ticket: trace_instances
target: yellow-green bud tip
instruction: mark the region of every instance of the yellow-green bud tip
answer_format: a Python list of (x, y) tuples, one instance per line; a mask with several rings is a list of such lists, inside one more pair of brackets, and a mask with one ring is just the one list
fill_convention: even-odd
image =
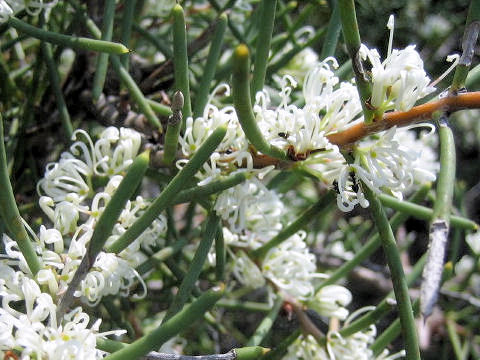
[(235, 50), (235, 56), (238, 58), (244, 58), (249, 56), (249, 52), (248, 48), (245, 44), (241, 44), (237, 46)]
[(175, 13), (183, 13), (183, 9), (181, 5), (179, 4), (177, 4), (173, 7), (172, 12)]
[(228, 19), (228, 17), (226, 13), (224, 12), (219, 16), (219, 20), (222, 21), (227, 21)]

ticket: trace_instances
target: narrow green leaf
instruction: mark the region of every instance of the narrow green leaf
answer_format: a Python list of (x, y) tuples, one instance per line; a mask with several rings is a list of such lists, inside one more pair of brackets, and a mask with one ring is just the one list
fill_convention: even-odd
[(123, 250), (139, 236), (166, 207), (172, 204), (174, 199), (177, 194), (196, 173), (215, 150), (226, 134), (226, 127), (222, 127), (217, 128), (207, 139), (183, 168), (172, 180), (162, 192), (159, 196), (147, 209), (139, 219), (113, 244), (108, 248), (108, 252), (112, 252), (117, 253)]
[(113, 54), (123, 54), (129, 52), (128, 48), (121, 44), (113, 42), (98, 40), (81, 37), (70, 36), (44, 30), (33, 26), (15, 17), (9, 17), (8, 24), (18, 30), (33, 37), (50, 43), (72, 48), (73, 49), (88, 50)]
[(137, 359), (145, 355), (149, 352), (157, 349), (168, 340), (186, 328), (193, 325), (196, 320), (204, 316), (207, 311), (212, 308), (215, 304), (223, 295), (224, 286), (212, 289), (201, 295), (198, 299), (178, 313), (169, 320), (148, 334), (142, 337), (131, 344), (111, 354), (104, 358), (106, 360), (126, 360)]

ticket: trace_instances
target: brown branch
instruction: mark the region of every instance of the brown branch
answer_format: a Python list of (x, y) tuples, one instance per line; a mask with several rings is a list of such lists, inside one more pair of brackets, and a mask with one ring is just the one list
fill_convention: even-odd
[(362, 123), (357, 124), (345, 130), (338, 133), (328, 135), (327, 137), (330, 142), (341, 147), (346, 147), (367, 136), (396, 126), (401, 127), (416, 123), (429, 121), (437, 114), (444, 112), (452, 112), (465, 109), (471, 109), (480, 108), (480, 92), (472, 92), (462, 94), (454, 95), (439, 99), (439, 100), (416, 106), (408, 111), (402, 112), (398, 111), (385, 113), (383, 119), (370, 124)]
[(299, 304), (296, 300), (292, 298), (293, 299), (287, 299), (286, 302), (291, 305), (292, 309), (297, 317), (303, 331), (308, 334), (312, 335), (317, 341), (320, 345), (325, 343), (325, 336), (322, 332), (313, 322), (305, 312), (301, 304)]
[[(333, 144), (337, 145), (341, 148), (347, 148), (356, 142), (368, 136), (391, 128), (395, 126), (402, 127), (417, 123), (431, 121), (437, 114), (439, 115), (444, 112), (453, 112), (466, 109), (480, 109), (480, 92), (470, 92), (468, 93), (456, 94), (424, 104), (416, 106), (409, 110), (404, 112), (398, 111), (385, 113), (382, 119), (369, 124), (363, 122), (352, 126), (344, 131), (327, 135), (327, 139)], [(255, 168), (261, 168), (270, 165), (274, 165), (281, 168), (291, 166), (296, 160), (304, 160), (307, 155), (315, 153), (314, 149), (308, 154), (304, 154), (299, 158), (292, 157), (292, 162), (286, 162), (261, 154), (251, 151), (253, 156)]]

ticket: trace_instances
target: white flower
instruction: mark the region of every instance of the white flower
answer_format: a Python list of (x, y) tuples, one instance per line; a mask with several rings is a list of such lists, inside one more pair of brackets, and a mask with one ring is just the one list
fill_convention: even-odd
[[(94, 230), (90, 226), (83, 225), (77, 230), (70, 243), (68, 251), (64, 251), (64, 240), (61, 233), (55, 229), (46, 229), (42, 224), (36, 249), (43, 266), (36, 278), (39, 284), (47, 285), (52, 294), (56, 296), (65, 292), (86, 252), (87, 247)], [(81, 283), (74, 295), (90, 305), (96, 305), (105, 295), (117, 294), (125, 297), (130, 296), (131, 289), (138, 283), (140, 284), (140, 295), (134, 294), (133, 298), (140, 298), (146, 295), (146, 286), (141, 277), (129, 262), (117, 255), (100, 252), (92, 268)], [(16, 243), (4, 234), (3, 238), (5, 249), (12, 265), (19, 265), (23, 272), (29, 271), (25, 259), (17, 249)]]
[(262, 271), (264, 276), (271, 281), (282, 291), (300, 300), (306, 300), (310, 298), (314, 295), (314, 287), (312, 283), (315, 278), (324, 277), (325, 275), (316, 272), (316, 260), (314, 255), (310, 252), (304, 240), (307, 233), (301, 231), (282, 243), (277, 247), (270, 250), (266, 255), (262, 264)]
[(467, 234), (465, 239), (467, 243), (470, 247), (472, 251), (475, 255), (479, 255), (480, 253), (480, 231), (475, 232), (477, 233)]
[(237, 280), (242, 284), (253, 289), (263, 286), (265, 284), (265, 280), (260, 270), (254, 262), (243, 251), (239, 251), (235, 254), (232, 253), (233, 261), (233, 266), (232, 271)]
[(358, 204), (365, 208), (369, 206), (369, 202), (365, 198), (362, 190), (359, 181), (356, 176), (355, 168), (351, 166), (344, 166), (341, 170), (339, 175), (338, 180), (336, 180), (336, 185), (338, 191), (337, 200), (337, 205), (341, 211), (348, 212), (352, 210)]
[(279, 70), (279, 75), (288, 75), (292, 76), (301, 84), (303, 84), (305, 76), (318, 62), (318, 56), (316, 52), (309, 47), (307, 47), (294, 56), (292, 60), (290, 60), (286, 67)]
[(58, 0), (47, 1), (39, 0), (0, 0), (0, 23), (3, 23), (7, 21), (9, 17), (22, 10), (25, 9), (29, 15), (35, 16), (39, 14), (42, 9), (49, 10), (57, 4)]
[(39, 182), (36, 189), (41, 196), (42, 192), (47, 196), (52, 198), (56, 202), (64, 201), (69, 194), (76, 194), (81, 201), (89, 194), (90, 188), (89, 180), (93, 174), (93, 169), (88, 167), (86, 163), (73, 157), (70, 153), (63, 153), (59, 162), (57, 163), (51, 163), (46, 166), (46, 171), (44, 176)]
[(288, 75), (284, 76), (281, 82), (281, 89), (280, 94), (281, 101), (278, 107), (271, 109), (269, 95), (265, 92), (259, 92), (256, 96), (256, 104), (253, 109), (260, 128), (267, 141), (276, 146), (283, 148), (289, 152), (290, 157), (299, 160), (304, 160), (313, 151), (319, 156), (339, 149), (327, 140), (326, 135), (342, 130), (360, 119), (361, 107), (356, 89), (351, 83), (342, 83), (337, 89), (333, 89), (338, 83), (338, 79), (330, 68), (329, 62), (335, 67), (337, 66), (336, 60), (330, 57), (316, 66), (306, 75), (303, 93), (305, 104), (303, 108), (290, 104), (290, 94), (297, 83), (295, 79)]
[[(226, 126), (227, 130), (226, 134), (222, 141), (217, 147), (216, 151), (210, 156), (210, 161), (203, 165), (203, 173), (198, 173), (196, 176), (203, 180), (198, 184), (204, 184), (216, 178), (226, 170), (235, 170), (235, 167), (240, 167), (245, 163), (247, 169), (253, 169), (253, 159), (248, 148), (248, 143), (239, 123), (237, 115), (233, 106), (227, 106), (221, 109), (212, 104), (215, 94), (223, 90), (227, 96), (231, 90), (226, 84), (222, 84), (215, 88), (203, 112), (203, 116), (194, 120), (193, 118), (187, 118), (186, 123), (186, 129), (184, 135), (179, 140), (183, 154), (188, 157), (192, 156), (200, 146), (211, 134), (218, 126)], [(189, 161), (185, 159), (181, 159), (176, 162), (177, 168), (181, 168)]]
[(99, 139), (94, 146), (95, 156), (98, 162), (95, 165), (96, 173), (100, 175), (111, 175), (118, 174), (127, 169), (132, 163), (139, 151), (141, 143), (141, 135), (137, 132), (131, 129), (125, 128), (118, 129), (114, 127), (109, 127), (103, 131)]
[(357, 203), (366, 208), (368, 204), (364, 197), (360, 180), (374, 192), (379, 193), (384, 191), (392, 194), (401, 199), (404, 193), (411, 190), (414, 184), (423, 183), (427, 181), (434, 181), (439, 167), (435, 154), (425, 142), (424, 137), (416, 139), (415, 134), (407, 129), (398, 129), (394, 127), (362, 142), (354, 147), (353, 152), (355, 159), (354, 164), (346, 165), (342, 168), (336, 181), (338, 189), (337, 204), (342, 211), (351, 211)]
[(239, 235), (236, 240), (227, 234), (227, 243), (231, 245), (254, 248), (257, 248), (281, 230), (282, 226), (280, 222), (281, 218), (284, 213), (284, 206), (275, 192), (268, 189), (257, 178), (253, 178), (234, 187), (227, 189), (219, 195), (215, 203), (214, 208), (215, 212), (230, 225), (230, 231)]
[(44, 177), (37, 185), (37, 190), (40, 195), (45, 195), (52, 198), (54, 202), (69, 201), (79, 205), (93, 190), (91, 182), (93, 175), (112, 176), (123, 172), (131, 165), (139, 150), (141, 143), (141, 138), (140, 134), (130, 129), (109, 127), (103, 131), (98, 141), (94, 144), (88, 134), (82, 130), (76, 130), (71, 137), (75, 140), (82, 135), (87, 143), (77, 140), (70, 147), (70, 152), (62, 153), (60, 161), (56, 163), (51, 163), (47, 165)]
[[(21, 271), (16, 271), (4, 262), (0, 262), (0, 296), (2, 300), (2, 306), (0, 310), (0, 355), (5, 356), (4, 351), (14, 349), (20, 352), (21, 359), (56, 359), (60, 360), (77, 359), (100, 359), (104, 357), (104, 352), (95, 348), (97, 338), (110, 334), (121, 335), (125, 331), (114, 331), (107, 333), (99, 333), (100, 319), (89, 327), (89, 316), (79, 308), (70, 311), (61, 319), (56, 318), (56, 307), (50, 294), (43, 293), (37, 283)], [(15, 306), (11, 306), (11, 302), (15, 302)]]
[(301, 335), (288, 349), (288, 354), (281, 359), (285, 360), (378, 360), (394, 360), (405, 356), (405, 351), (401, 351), (395, 354), (390, 355), (388, 350), (384, 350), (379, 356), (375, 356), (369, 347), (375, 339), (376, 333), (376, 329), (373, 324), (367, 329), (356, 333), (348, 337), (344, 338), (337, 332), (328, 332), (326, 339), (326, 347), (320, 345), (318, 341), (311, 335)]
[(21, 9), (25, 9), (29, 15), (35, 16), (39, 14), (43, 10), (47, 10), (53, 8), (58, 2), (58, 0), (45, 1), (43, 0), (6, 0), (14, 10), (16, 12), (20, 11)]
[(130, 296), (130, 290), (135, 282), (139, 281), (143, 289), (141, 295), (133, 295), (134, 298), (143, 298), (146, 294), (146, 286), (138, 272), (134, 269), (124, 260), (113, 254), (101, 252), (97, 257), (95, 262), (92, 268), (81, 283), (79, 290), (75, 291), (75, 296), (84, 296), (90, 306), (96, 306), (104, 296), (111, 295), (119, 295), (125, 297)]
[(5, 0), (0, 0), (0, 23), (7, 21), (9, 16), (13, 15), (13, 11)]
[(389, 18), (390, 37), (389, 46), (386, 59), (382, 62), (379, 54), (376, 49), (369, 49), (362, 44), (359, 51), (360, 55), (364, 60), (368, 59), (371, 65), (372, 93), (370, 104), (382, 113), (387, 110), (392, 110), (407, 111), (415, 104), (417, 100), (435, 91), (434, 87), (430, 86), (430, 79), (424, 70), (423, 61), (413, 45), (408, 46), (403, 50), (392, 49), (393, 31), (393, 16)]
[(328, 317), (335, 317), (341, 320), (345, 320), (350, 312), (345, 307), (352, 301), (352, 295), (349, 290), (342, 286), (338, 285), (329, 285), (320, 289), (309, 302), (309, 307), (317, 311), (321, 315)]
[(288, 347), (288, 353), (281, 360), (331, 360), (325, 348), (320, 346), (316, 339), (311, 335), (301, 335), (293, 344)]

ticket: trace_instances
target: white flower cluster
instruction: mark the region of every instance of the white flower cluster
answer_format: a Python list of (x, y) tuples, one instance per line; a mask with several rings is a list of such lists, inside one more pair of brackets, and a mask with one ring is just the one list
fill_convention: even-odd
[(53, 8), (58, 2), (58, 0), (0, 0), (0, 23), (7, 21), (8, 17), (13, 15), (22, 10), (25, 9), (29, 15), (35, 16), (39, 14), (41, 10)]
[[(273, 108), (268, 91), (257, 92), (253, 110), (258, 125), (264, 137), (269, 143), (286, 151), (290, 158), (299, 162), (297, 166), (319, 178), (338, 192), (337, 200), (338, 206), (342, 211), (350, 211), (358, 204), (365, 208), (369, 205), (363, 193), (362, 182), (376, 193), (387, 192), (401, 198), (403, 193), (411, 191), (416, 184), (435, 180), (439, 166), (434, 153), (423, 137), (419, 138), (410, 130), (392, 128), (353, 145), (351, 149), (352, 163), (345, 158), (338, 147), (330, 142), (328, 136), (345, 130), (363, 120), (360, 99), (354, 82), (340, 82), (332, 70), (339, 66), (334, 58), (330, 57), (312, 67), (305, 77), (303, 88), (304, 105), (300, 107), (291, 103), (291, 95), (298, 82), (292, 75), (284, 75), (280, 82), (279, 105)], [(371, 63), (373, 90), (371, 102), (377, 117), (390, 110), (408, 111), (418, 100), (434, 91), (423, 68), (423, 62), (413, 45), (401, 50), (392, 49), (393, 29), (393, 17), (389, 22), (391, 33), (387, 58), (382, 62), (376, 49), (370, 50), (362, 44), (361, 55)], [(229, 105), (220, 110), (212, 104), (213, 94), (202, 117), (196, 120), (188, 119), (186, 132), (180, 140), (184, 155), (188, 158), (218, 125), (228, 125), (227, 135), (202, 172), (196, 175), (205, 183), (224, 173), (230, 173), (239, 169), (253, 170), (253, 158), (245, 136), (241, 130), (235, 110)], [(223, 87), (227, 96), (230, 88), (223, 85), (215, 90), (214, 94)], [(187, 159), (177, 161), (177, 166), (181, 168)], [(237, 218), (236, 209), (232, 208), (235, 221), (243, 221)], [(220, 199), (227, 207), (226, 195)], [(224, 219), (233, 214), (223, 212)], [(244, 189), (229, 190), (249, 193)]]
[[(303, 88), (304, 108), (289, 104), (289, 98), (296, 81), (287, 74), (284, 78), (280, 94), (281, 102), (277, 109), (270, 109), (270, 103), (265, 92), (257, 94), (258, 100), (254, 110), (265, 138), (273, 144), (287, 150), (290, 157), (296, 160), (305, 160), (302, 165), (304, 169), (334, 187), (338, 193), (337, 199), (338, 207), (343, 211), (350, 211), (358, 204), (365, 208), (369, 205), (363, 194), (361, 181), (376, 193), (385, 191), (401, 198), (403, 193), (410, 191), (415, 184), (435, 180), (439, 166), (434, 153), (423, 136), (418, 140), (414, 132), (403, 129), (392, 128), (362, 141), (352, 146), (350, 155), (354, 158), (352, 165), (347, 161), (336, 146), (329, 142), (328, 135), (345, 130), (356, 123), (363, 121), (360, 102), (356, 88), (350, 81), (341, 83), (330, 68), (329, 63), (336, 67), (336, 60), (329, 58), (308, 72)], [(382, 62), (376, 49), (370, 50), (363, 44), (359, 53), (371, 63), (372, 83), (372, 93), (371, 104), (377, 116), (381, 116), (385, 111), (394, 110), (406, 111), (410, 109), (418, 100), (436, 90), (430, 85), (430, 81), (423, 68), (423, 62), (413, 45), (401, 50), (392, 49), (393, 29), (393, 16), (389, 21), (391, 33), (387, 58)]]
[[(225, 173), (229, 173), (233, 171), (238, 167), (245, 165), (247, 169), (253, 169), (253, 159), (248, 147), (248, 142), (241, 128), (237, 115), (233, 106), (227, 106), (221, 109), (212, 104), (213, 96), (217, 93), (223, 90), (227, 97), (230, 93), (230, 89), (227, 85), (223, 84), (217, 87), (213, 92), (203, 112), (203, 116), (194, 120), (191, 117), (186, 120), (186, 129), (184, 135), (178, 139), (183, 153), (187, 158), (193, 155), (198, 148), (218, 126), (226, 126), (227, 130), (226, 135), (215, 151), (210, 157), (210, 161), (204, 164), (203, 169), (204, 171), (197, 174), (202, 180), (199, 184), (205, 184)], [(186, 159), (177, 160), (177, 167), (181, 168), (189, 161)]]
[(0, 296), (2, 300), (2, 306), (0, 310), (0, 356), (5, 359), (10, 358), (7, 351), (14, 351), (20, 354), (21, 359), (102, 359), (106, 353), (95, 348), (97, 338), (112, 334), (119, 335), (124, 334), (124, 330), (99, 333), (100, 319), (89, 325), (89, 316), (78, 307), (69, 312), (61, 319), (56, 318), (57, 305), (50, 294), (42, 292), (37, 282), (27, 274), (22, 271), (16, 271), (8, 263), (12, 260), (1, 260), (0, 265)]
[[(38, 192), (45, 195), (40, 197), (40, 207), (54, 224), (54, 229), (47, 229), (42, 226), (37, 247), (37, 251), (47, 268), (40, 270), (38, 277), (39, 284), (47, 284), (52, 294), (59, 295), (65, 291), (85, 253), (95, 225), (107, 204), (122, 180), (122, 175), (137, 155), (141, 144), (140, 134), (130, 129), (110, 127), (104, 130), (94, 144), (88, 134), (78, 129), (74, 134), (74, 140), (81, 135), (85, 141), (75, 141), (70, 148), (70, 152), (64, 152), (59, 162), (48, 164), (44, 178), (38, 184)], [(142, 289), (139, 296), (145, 296), (145, 284), (135, 268), (148, 258), (143, 252), (151, 252), (153, 248), (162, 244), (166, 228), (166, 219), (160, 215), (139, 238), (118, 255), (102, 252), (98, 256), (92, 268), (80, 285), (75, 295), (90, 305), (95, 305), (106, 295), (117, 294), (128, 296), (132, 288), (139, 282)], [(113, 229), (113, 233), (107, 241), (107, 247), (121, 236), (135, 221), (150, 204), (140, 196), (134, 200), (128, 201)], [(107, 182), (103, 188), (94, 188), (94, 183), (102, 178)], [(69, 244), (68, 248), (64, 248), (64, 244)]]
[[(405, 350), (394, 354), (389, 354), (389, 351), (385, 349), (380, 355), (375, 356), (369, 346), (374, 342), (377, 332), (375, 325), (371, 324), (368, 328), (353, 334), (347, 337), (342, 337), (338, 331), (329, 331), (326, 337), (326, 346), (322, 346), (312, 335), (302, 335), (288, 348), (288, 352), (283, 358), (283, 360), (343, 360), (347, 359), (370, 360), (392, 360), (405, 357)], [(374, 309), (374, 306), (360, 309), (353, 313), (346, 319), (343, 325), (345, 327), (349, 325), (359, 313)]]

